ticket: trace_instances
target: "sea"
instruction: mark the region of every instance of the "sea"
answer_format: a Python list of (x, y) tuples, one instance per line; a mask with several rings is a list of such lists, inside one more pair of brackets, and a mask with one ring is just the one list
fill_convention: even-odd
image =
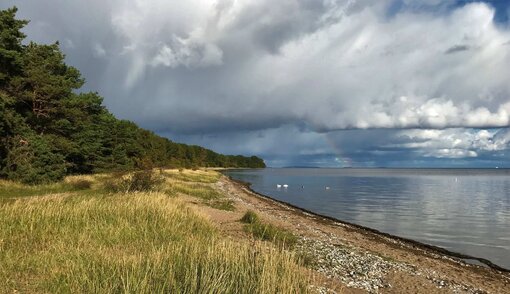
[(487, 259), (499, 266), (510, 270), (510, 169), (369, 169), (347, 168), (339, 169), (317, 168), (267, 168), (265, 169), (231, 170), (224, 172), (235, 179), (251, 183), (252, 190), (270, 197), (316, 213), (374, 229), (394, 235), (441, 247), (451, 251)]

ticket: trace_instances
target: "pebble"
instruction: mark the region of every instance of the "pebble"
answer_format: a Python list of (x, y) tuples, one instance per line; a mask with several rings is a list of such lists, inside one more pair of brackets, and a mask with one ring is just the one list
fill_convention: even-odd
[[(438, 278), (438, 274), (432, 270), (418, 270), (415, 266), (408, 264), (385, 259), (369, 252), (360, 251), (350, 247), (341, 245), (334, 245), (338, 240), (330, 240), (326, 242), (319, 240), (305, 237), (301, 237), (296, 248), (297, 252), (310, 258), (313, 261), (308, 266), (319, 272), (323, 273), (329, 278), (339, 279), (349, 287), (353, 288), (362, 289), (370, 293), (379, 293), (382, 289), (389, 288), (393, 288), (391, 284), (387, 282), (385, 278), (388, 273), (402, 271), (414, 276), (424, 276), (440, 289), (451, 289), (453, 293), (484, 293), (483, 291), (442, 279)], [(322, 288), (316, 293), (333, 293)]]

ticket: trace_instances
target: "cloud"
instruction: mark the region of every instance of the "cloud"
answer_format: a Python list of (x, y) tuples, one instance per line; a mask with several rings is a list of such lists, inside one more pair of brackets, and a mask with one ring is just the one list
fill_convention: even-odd
[[(307, 0), (258, 1), (194, 0), (176, 3), (161, 0), (143, 1), (127, 0), (107, 4), (91, 1), (91, 7), (104, 7), (101, 24), (107, 24), (105, 35), (114, 35), (108, 40), (94, 40), (94, 56), (104, 56), (106, 47), (109, 53), (103, 80), (121, 82), (99, 84), (99, 90), (107, 94), (106, 101), (116, 113), (147, 125), (166, 125), (169, 131), (195, 132), (216, 127), (216, 131), (230, 124), (243, 126), (244, 119), (254, 126), (274, 127), (299, 121), (306, 122), (321, 131), (355, 128), (397, 128), (502, 127), (510, 125), (510, 88), (506, 77), (510, 76), (510, 54), (503, 44), (510, 38), (510, 30), (494, 24), (494, 9), (484, 3), (473, 3), (439, 14), (414, 9), (404, 10), (389, 18), (385, 15), (391, 1), (354, 1), (332, 0), (322, 2)], [(51, 28), (60, 26), (57, 18), (41, 20)], [(80, 32), (93, 41), (95, 31)], [(427, 7), (437, 5), (436, 1), (419, 2)], [(73, 36), (64, 32), (59, 38), (72, 40)], [(73, 10), (74, 3), (62, 4), (69, 10)], [(133, 110), (132, 105), (140, 105), (145, 111)], [(82, 50), (77, 46), (68, 50)]]
[(151, 65), (155, 67), (160, 65), (172, 68), (175, 68), (182, 65), (189, 68), (198, 67), (205, 67), (213, 65), (221, 65), (223, 52), (216, 46), (211, 44), (203, 44), (187, 39), (176, 38), (172, 45), (163, 44), (156, 56), (152, 60)]
[[(302, 129), (292, 125), (285, 125), (280, 128), (261, 130), (246, 131), (225, 133), (211, 133), (198, 136), (194, 135), (168, 134), (169, 137), (180, 139), (199, 145), (207, 145), (216, 150), (223, 150), (225, 153), (234, 154), (248, 153), (253, 154), (262, 154), (281, 157), (289, 154), (296, 155), (304, 155), (308, 156), (332, 153), (328, 140), (325, 135), (308, 130)], [(229, 145), (224, 143), (229, 141)]]
[(451, 54), (470, 50), (470, 47), (466, 45), (455, 45), (449, 48), (445, 51), (445, 54)]
[(459, 158), (472, 157), (476, 157), (479, 155), (474, 151), (470, 150), (454, 149), (439, 149), (427, 154), (426, 152), (425, 156), (440, 158)]
[[(29, 37), (39, 42), (61, 40), (68, 62), (81, 70), (88, 82), (85, 90), (98, 90), (105, 98), (105, 104), (119, 117), (132, 120), (159, 133), (212, 147), (224, 152), (267, 154), (271, 156), (283, 156), (282, 145), (297, 156), (318, 156), (318, 151), (334, 156), (339, 146), (355, 160), (378, 161), (385, 157), (482, 158), (489, 152), (505, 152), (508, 141), (503, 133), (492, 131), (493, 127), (504, 128), (510, 126), (510, 54), (506, 45), (510, 39), (510, 28), (494, 22), (495, 10), (489, 4), (478, 2), (455, 7), (456, 1), (402, 1), (396, 10), (394, 0), (278, 0), (204, 0), (172, 1), (158, 0), (70, 1), (18, 2), (6, 0), (0, 6), (19, 5), (21, 16), (32, 20), (25, 30)], [(473, 134), (486, 130), (491, 140), (476, 139)], [(412, 132), (430, 132), (439, 138), (423, 138)], [(338, 146), (334, 148), (324, 143), (323, 136), (329, 136)], [(468, 143), (454, 144), (452, 137)], [(365, 131), (338, 131), (352, 129), (369, 129)]]
[(390, 145), (392, 147), (398, 147), (416, 150), (425, 157), (451, 158), (478, 157), (480, 153), (510, 150), (510, 129), (506, 129), (492, 130), (449, 129), (447, 130), (410, 130), (400, 131), (397, 136), (404, 141), (399, 143)]
[(106, 51), (101, 44), (97, 43), (93, 46), (94, 55), (99, 58), (107, 56), (106, 55)]

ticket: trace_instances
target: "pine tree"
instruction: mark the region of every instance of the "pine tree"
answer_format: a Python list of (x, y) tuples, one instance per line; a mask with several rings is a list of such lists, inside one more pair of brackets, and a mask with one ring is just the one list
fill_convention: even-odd
[(233, 166), (238, 167), (264, 167), (263, 161), (257, 157), (247, 158), (243, 156), (225, 156), (199, 146), (190, 146), (173, 142), (141, 128), (129, 121), (116, 119), (102, 104), (103, 100), (97, 93), (76, 93), (85, 82), (77, 69), (65, 63), (65, 56), (60, 50), (58, 42), (50, 45), (42, 45), (31, 42), (27, 45), (21, 44), (25, 36), (20, 30), (29, 22), (16, 19), (16, 7), (0, 11), (0, 176), (30, 184), (56, 181), (68, 174), (101, 172), (115, 170), (127, 170), (141, 167), (145, 168), (149, 165), (161, 167)]

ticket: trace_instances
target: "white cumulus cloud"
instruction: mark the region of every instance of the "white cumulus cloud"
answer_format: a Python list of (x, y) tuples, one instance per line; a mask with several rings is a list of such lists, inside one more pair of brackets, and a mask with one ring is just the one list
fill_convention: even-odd
[(391, 145), (393, 147), (399, 147), (415, 149), (425, 156), (441, 158), (452, 158), (477, 157), (480, 152), (501, 151), (510, 149), (510, 129), (488, 130), (455, 129), (437, 130), (421, 130), (415, 129), (411, 130), (400, 131), (398, 135), (405, 142)]

